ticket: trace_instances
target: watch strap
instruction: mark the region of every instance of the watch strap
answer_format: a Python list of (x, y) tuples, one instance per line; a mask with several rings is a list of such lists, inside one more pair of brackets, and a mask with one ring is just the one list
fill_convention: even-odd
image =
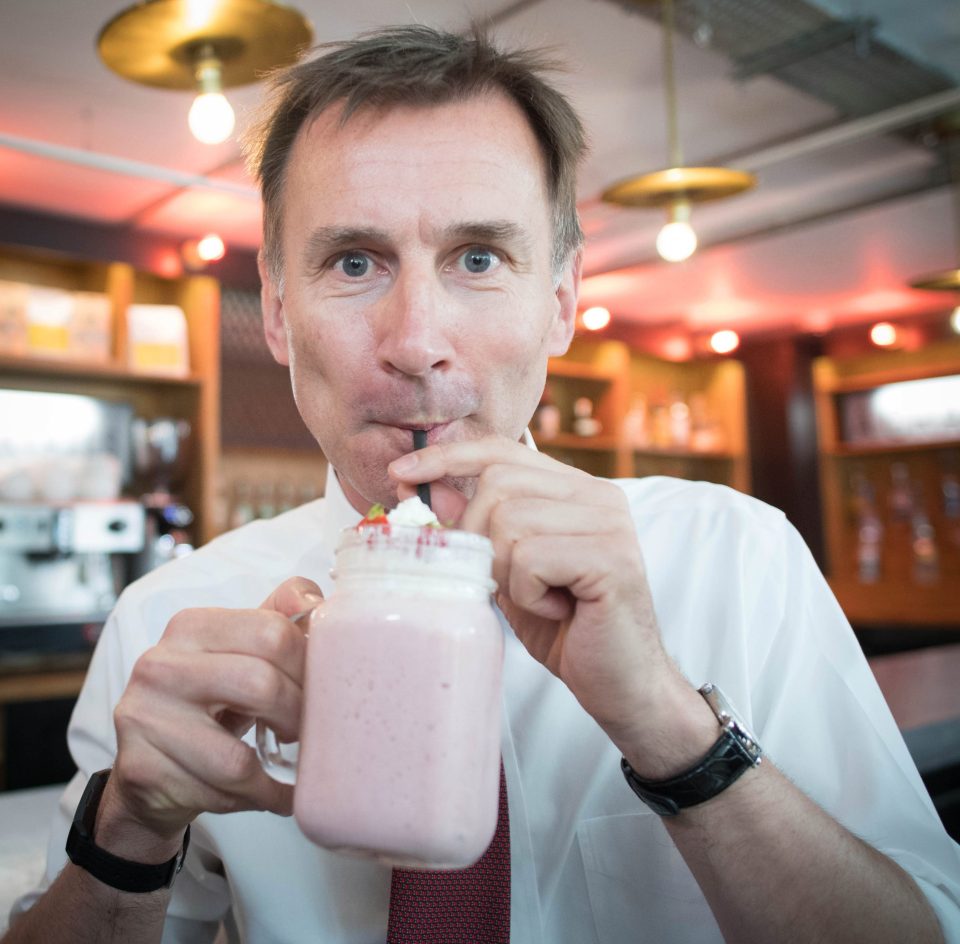
[(754, 757), (732, 732), (725, 729), (706, 755), (698, 764), (673, 778), (660, 781), (646, 780), (638, 776), (624, 757), (621, 761), (621, 768), (630, 787), (649, 807), (661, 816), (676, 815), (683, 809), (709, 800), (725, 790), (746, 771), (760, 762), (759, 756)]
[(621, 761), (621, 768), (630, 787), (649, 807), (662, 816), (675, 815), (685, 808), (707, 801), (725, 790), (747, 770), (761, 763), (762, 751), (754, 736), (740, 720), (720, 689), (712, 683), (707, 683), (698, 690), (713, 712), (720, 726), (721, 734), (709, 751), (697, 764), (675, 777), (660, 781), (647, 780), (638, 776), (624, 757)]
[(190, 839), (190, 827), (187, 827), (180, 852), (168, 861), (157, 864), (138, 863), (115, 855), (97, 846), (93, 838), (97, 812), (112, 769), (107, 768), (92, 775), (85, 788), (67, 838), (66, 851), (71, 861), (108, 886), (125, 892), (146, 893), (171, 887), (184, 862)]

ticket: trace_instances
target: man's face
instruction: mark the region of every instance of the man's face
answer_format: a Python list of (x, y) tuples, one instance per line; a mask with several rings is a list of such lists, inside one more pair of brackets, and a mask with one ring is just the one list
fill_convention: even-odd
[[(265, 277), (263, 295), (266, 335), (275, 359), (290, 367), (294, 396), (303, 419), (336, 470), (352, 504), (362, 512), (374, 501), (395, 505), (397, 490), (385, 472), (389, 462), (412, 449), (412, 429), (427, 429), (429, 443), (473, 439), (494, 433), (518, 440), (541, 395), (548, 356), (564, 353), (572, 336), (580, 259), (565, 267), (558, 286), (551, 270), (552, 224), (540, 150), (520, 110), (504, 97), (489, 95), (447, 105), (358, 112), (341, 128), (338, 109), (327, 110), (300, 132), (289, 160), (284, 195), (283, 245), (285, 285), (283, 298)], [(469, 493), (471, 483), (453, 483)]]

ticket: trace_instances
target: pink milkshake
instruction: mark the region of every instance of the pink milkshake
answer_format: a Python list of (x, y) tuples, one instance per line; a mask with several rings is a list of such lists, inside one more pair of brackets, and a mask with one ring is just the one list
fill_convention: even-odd
[(334, 594), (317, 609), (310, 620), (304, 706), (294, 806), (296, 819), (305, 836), (327, 848), (380, 859), (396, 865), (462, 869), (477, 860), (488, 846), (496, 826), (499, 788), (500, 688), (503, 648), (502, 631), (490, 604), (492, 547), (486, 538), (464, 532), (383, 523), (344, 533), (337, 551)]

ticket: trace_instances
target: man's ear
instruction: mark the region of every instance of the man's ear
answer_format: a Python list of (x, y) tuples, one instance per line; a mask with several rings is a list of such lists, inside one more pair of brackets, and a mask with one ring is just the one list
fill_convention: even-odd
[(575, 251), (564, 266), (556, 291), (558, 305), (557, 314), (549, 347), (549, 356), (561, 356), (566, 353), (573, 337), (576, 324), (577, 306), (581, 281), (583, 252), (581, 247)]
[(270, 274), (262, 248), (258, 255), (258, 267), (261, 283), (261, 303), (264, 331), (267, 344), (276, 362), (284, 366), (289, 366), (288, 345), (282, 299), (280, 289)]

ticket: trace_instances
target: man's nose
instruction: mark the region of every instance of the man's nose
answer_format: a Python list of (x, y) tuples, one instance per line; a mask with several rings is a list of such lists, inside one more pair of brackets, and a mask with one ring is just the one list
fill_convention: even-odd
[(412, 376), (424, 376), (432, 371), (446, 369), (452, 363), (453, 351), (451, 336), (452, 331), (450, 300), (444, 298), (444, 292), (433, 273), (409, 272), (400, 275), (394, 283), (383, 307), (379, 328), (378, 358), (383, 368)]

